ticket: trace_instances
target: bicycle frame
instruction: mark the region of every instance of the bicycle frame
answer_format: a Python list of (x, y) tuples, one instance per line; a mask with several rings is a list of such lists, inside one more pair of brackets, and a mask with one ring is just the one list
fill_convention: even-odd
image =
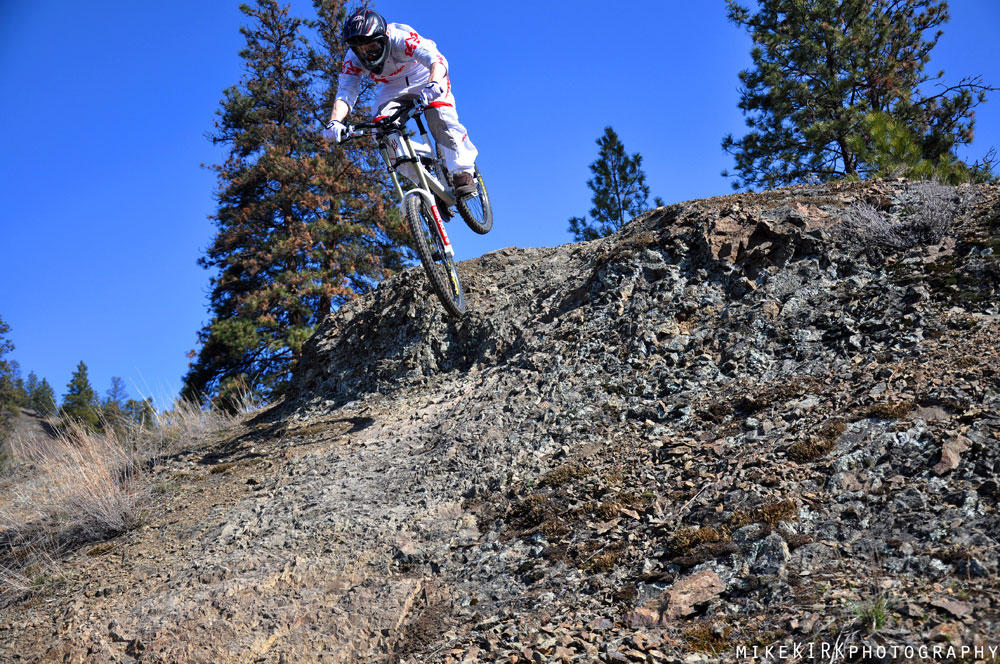
[[(380, 156), (390, 174), (403, 216), (410, 231), (413, 249), (419, 255), (432, 290), (436, 293), (450, 316), (460, 319), (466, 309), (465, 296), (455, 262), (455, 252), (444, 225), (444, 218), (451, 218), (453, 205), (473, 230), (481, 234), (487, 232), (492, 224), (492, 215), (488, 217), (489, 224), (484, 224), (468, 210), (465, 199), (457, 200), (452, 190), (443, 160), (438, 158), (439, 146), (432, 142), (420, 116), (426, 106), (415, 100), (403, 106), (391, 116), (347, 126), (340, 137), (339, 143), (362, 137), (371, 137), (377, 140)], [(407, 125), (410, 119), (414, 119), (424, 142), (411, 139), (416, 135)], [(415, 186), (405, 192), (400, 175)], [(485, 189), (477, 170), (479, 190), (485, 201)]]
[[(437, 156), (430, 146), (430, 140), (418, 116), (416, 122), (426, 143), (422, 143), (411, 140), (411, 135), (404, 124), (396, 131), (390, 132), (379, 138), (379, 151), (390, 173), (401, 210), (405, 212), (406, 199), (411, 196), (421, 196), (431, 211), (446, 251), (453, 259), (455, 254), (436, 201), (440, 200), (447, 208), (456, 204), (456, 199), (450, 190), (442, 183), (440, 178), (425, 167), (425, 161), (438, 164)], [(417, 187), (404, 192), (399, 180), (399, 173)]]

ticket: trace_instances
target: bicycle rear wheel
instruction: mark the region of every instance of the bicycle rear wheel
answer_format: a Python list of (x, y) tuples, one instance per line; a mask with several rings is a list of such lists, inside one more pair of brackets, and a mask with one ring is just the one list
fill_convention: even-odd
[(466, 305), (464, 293), (454, 260), (446, 251), (431, 210), (420, 195), (411, 195), (406, 199), (405, 210), (415, 249), (420, 257), (432, 288), (439, 298), (447, 311), (453, 318), (459, 318), (465, 313)]
[(477, 194), (457, 200), (457, 209), (462, 217), (473, 231), (479, 234), (486, 234), (491, 230), (493, 223), (493, 215), (490, 200), (481, 174), (476, 167), (475, 174), (475, 180), (477, 187)]
[[(456, 206), (463, 219), (470, 228), (478, 234), (486, 234), (491, 230), (493, 223), (493, 214), (487, 191), (482, 176), (477, 167), (475, 171), (475, 179), (477, 190), (475, 195), (462, 200), (458, 200)], [(441, 171), (450, 189), (454, 187), (451, 175), (444, 167), (444, 155), (440, 145), (436, 145), (436, 152)]]

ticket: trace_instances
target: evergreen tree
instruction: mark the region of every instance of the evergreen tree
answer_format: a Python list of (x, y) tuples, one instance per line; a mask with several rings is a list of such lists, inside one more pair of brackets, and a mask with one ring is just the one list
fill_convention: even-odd
[(14, 350), (14, 344), (7, 337), (10, 331), (10, 326), (3, 321), (2, 317), (0, 317), (0, 370), (5, 371), (9, 371), (9, 361), (4, 359), (4, 356)]
[(103, 422), (112, 426), (117, 427), (121, 426), (127, 418), (125, 411), (125, 404), (128, 397), (124, 382), (120, 377), (114, 376), (111, 379), (111, 386), (106, 392), (106, 397), (101, 406)]
[[(40, 415), (44, 417), (54, 414), (57, 410), (54, 390), (44, 377), (30, 392), (30, 408), (34, 410)], [(34, 375), (30, 373), (29, 378)]]
[(152, 398), (147, 398), (142, 400), (128, 399), (124, 405), (124, 414), (130, 420), (144, 427), (150, 427), (154, 424), (156, 415), (153, 403)]
[(44, 379), (40, 380), (32, 370), (23, 382), (19, 377), (15, 380), (16, 405), (21, 408), (33, 410), (44, 417), (56, 412), (55, 394), (48, 382)]
[[(589, 167), (594, 177), (586, 182), (592, 193), (591, 223), (583, 217), (572, 217), (569, 221), (569, 231), (576, 240), (590, 240), (607, 236), (617, 231), (628, 221), (649, 209), (647, 203), (649, 188), (645, 182), (645, 175), (641, 168), (642, 156), (638, 153), (629, 156), (615, 131), (609, 125), (596, 142), (600, 149), (598, 157)], [(659, 206), (662, 202), (658, 197), (655, 201)]]
[(857, 154), (859, 163), (865, 164), (868, 176), (875, 177), (895, 178), (899, 177), (918, 180), (933, 180), (953, 185), (971, 181), (983, 181), (991, 179), (990, 168), (977, 164), (969, 167), (949, 152), (942, 153), (935, 159), (926, 158), (919, 137), (903, 124), (885, 113), (870, 113), (862, 123), (861, 133), (852, 136), (847, 145)]
[(81, 361), (72, 375), (67, 387), (67, 392), (64, 396), (60, 414), (65, 420), (73, 420), (91, 430), (97, 430), (101, 427), (100, 408), (97, 395), (90, 383), (87, 366)]
[(14, 350), (14, 344), (6, 337), (11, 328), (0, 317), (0, 436), (8, 428), (10, 420), (16, 413), (16, 363), (3, 357)]
[[(367, 156), (327, 145), (318, 135), (330, 108), (326, 88), (335, 83), (328, 78), (334, 59), (339, 63), (341, 52), (321, 53), (309, 46), (301, 31), (312, 24), (293, 17), (273, 0), (257, 0), (254, 5), (240, 5), (250, 24), (240, 29), (247, 42), (240, 54), (246, 64), (243, 82), (225, 91), (212, 141), (229, 148), (225, 163), (213, 167), (218, 177), (217, 235), (199, 264), (215, 272), (210, 281), (211, 320), (199, 333), (200, 349), (183, 382), (182, 397), (200, 400), (231, 389), (234, 383), (248, 384), (253, 393), (276, 397), (289, 377), (303, 345), (323, 316), (355, 295), (372, 289), (378, 281), (404, 265), (403, 227), (398, 216), (390, 213), (385, 190), (365, 168)], [(321, 17), (342, 18), (342, 2), (320, 2)], [(321, 36), (336, 29), (319, 24)]]
[[(742, 138), (724, 137), (723, 148), (735, 156), (734, 188), (770, 188), (792, 183), (873, 174), (879, 168), (863, 159), (856, 145), (859, 136), (868, 149), (860, 151), (870, 158), (875, 154), (870, 135), (865, 132), (866, 117), (873, 113), (886, 114), (916, 138), (921, 157), (931, 163), (952, 159), (956, 147), (972, 142), (974, 107), (985, 100), (985, 92), (996, 89), (984, 84), (980, 77), (967, 78), (952, 86), (941, 85), (929, 96), (920, 87), (939, 80), (943, 72), (932, 78), (923, 72), (941, 32), (938, 28), (950, 18), (945, 0), (760, 0), (756, 14), (734, 0), (727, 0), (729, 19), (749, 31), (754, 44), (751, 54), (755, 67), (741, 73), (741, 102), (749, 132)], [(979, 165), (969, 173), (989, 172)]]
[(13, 395), (14, 405), (20, 408), (28, 407), (28, 393), (25, 381), (22, 377), (19, 363), (11, 360), (10, 364), (12, 368), (13, 382)]
[(29, 374), (23, 385), (24, 392), (23, 401), (18, 404), (21, 408), (33, 409), (32, 400), (32, 394), (38, 390), (39, 386), (39, 381), (37, 376), (33, 371), (29, 371)]

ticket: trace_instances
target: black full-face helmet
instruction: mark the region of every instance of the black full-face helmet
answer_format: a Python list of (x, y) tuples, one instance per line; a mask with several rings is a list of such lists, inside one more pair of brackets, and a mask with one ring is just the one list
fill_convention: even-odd
[(389, 50), (388, 46), (387, 25), (383, 17), (373, 10), (363, 8), (358, 10), (345, 21), (342, 36), (344, 40), (365, 68), (376, 74), (380, 74), (385, 64)]

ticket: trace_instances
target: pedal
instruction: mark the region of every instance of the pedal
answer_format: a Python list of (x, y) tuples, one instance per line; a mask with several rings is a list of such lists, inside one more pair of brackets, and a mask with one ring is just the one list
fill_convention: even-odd
[(443, 221), (447, 223), (452, 219), (452, 213), (444, 203), (439, 199), (437, 199), (437, 204), (439, 213)]

